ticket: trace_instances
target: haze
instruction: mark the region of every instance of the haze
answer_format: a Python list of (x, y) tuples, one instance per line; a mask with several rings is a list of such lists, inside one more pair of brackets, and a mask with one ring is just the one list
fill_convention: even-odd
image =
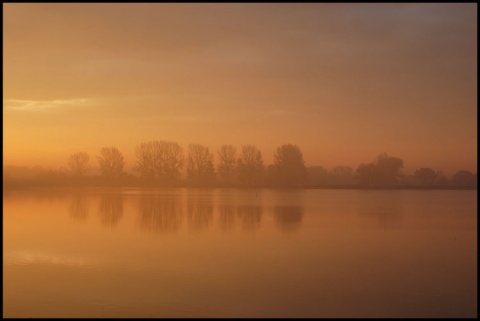
[(215, 150), (222, 144), (254, 144), (262, 151), (266, 164), (271, 163), (273, 150), (282, 143), (294, 143), (301, 148), (307, 165), (320, 165), (328, 168), (338, 165), (356, 167), (363, 162), (369, 162), (382, 152), (403, 158), (406, 172), (427, 166), (449, 173), (461, 169), (477, 171), (477, 4), (120, 4), (3, 4), (4, 14), (4, 103), (4, 165), (64, 167), (71, 152), (84, 151), (94, 156), (102, 146), (117, 146), (125, 156), (127, 170), (133, 166), (135, 146), (144, 141), (157, 140), (175, 141), (185, 147), (190, 143), (204, 144)]

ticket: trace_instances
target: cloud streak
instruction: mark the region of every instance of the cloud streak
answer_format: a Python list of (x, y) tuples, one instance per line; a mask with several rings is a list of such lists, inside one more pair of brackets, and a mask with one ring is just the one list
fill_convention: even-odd
[(11, 99), (4, 100), (4, 110), (27, 111), (42, 111), (57, 110), (63, 108), (80, 107), (89, 105), (91, 103), (90, 100), (83, 98), (76, 98), (72, 99), (67, 99), (45, 100), (33, 100)]

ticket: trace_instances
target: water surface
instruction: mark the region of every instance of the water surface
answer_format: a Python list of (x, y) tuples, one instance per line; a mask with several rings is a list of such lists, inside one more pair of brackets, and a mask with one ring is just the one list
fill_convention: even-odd
[(477, 317), (477, 191), (326, 190), (208, 189), (76, 189), (3, 192), (3, 317)]

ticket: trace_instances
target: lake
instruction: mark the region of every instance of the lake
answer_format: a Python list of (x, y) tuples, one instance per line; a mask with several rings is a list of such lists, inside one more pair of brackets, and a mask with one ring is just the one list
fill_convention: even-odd
[(217, 189), (70, 189), (59, 190), (3, 191), (3, 317), (360, 317), (477, 317), (477, 191), (454, 190), (329, 190)]

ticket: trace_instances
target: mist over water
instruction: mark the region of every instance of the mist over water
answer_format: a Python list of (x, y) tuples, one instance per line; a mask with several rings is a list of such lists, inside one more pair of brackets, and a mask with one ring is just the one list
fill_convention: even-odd
[(477, 317), (477, 191), (326, 190), (258, 189), (135, 189), (73, 188), (4, 192), (4, 312), (3, 317), (468, 317)]
[(3, 145), (3, 317), (37, 318), (110, 317), (119, 318), (207, 317), (352, 318), (448, 318), (477, 317), (478, 59), (477, 3), (191, 3), (3, 3)]

